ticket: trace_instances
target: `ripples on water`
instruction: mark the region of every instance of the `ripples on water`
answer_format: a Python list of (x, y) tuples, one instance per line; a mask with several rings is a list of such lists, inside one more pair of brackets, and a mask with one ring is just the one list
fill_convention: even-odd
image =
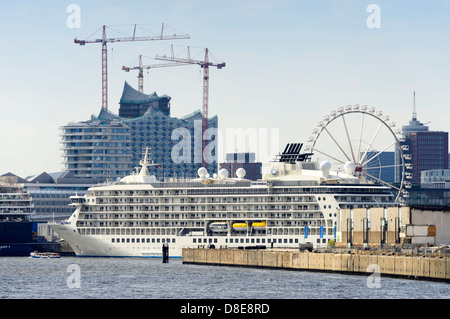
[[(187, 299), (300, 299), (382, 299), (413, 298), (428, 299), (450, 298), (450, 285), (445, 283), (397, 279), (381, 277), (380, 288), (368, 288), (367, 283), (368, 276), (360, 276), (294, 271), (210, 266), (190, 265), (183, 265), (179, 259), (172, 260), (167, 264), (162, 264), (161, 259), (128, 259), (63, 257), (59, 259), (34, 259), (23, 257), (2, 257), (0, 261), (0, 298), (26, 299), (53, 298), (61, 299), (82, 298), (160, 299), (164, 298)], [(72, 273), (67, 271), (68, 265), (78, 265), (80, 270), (80, 288), (68, 288), (67, 279)]]

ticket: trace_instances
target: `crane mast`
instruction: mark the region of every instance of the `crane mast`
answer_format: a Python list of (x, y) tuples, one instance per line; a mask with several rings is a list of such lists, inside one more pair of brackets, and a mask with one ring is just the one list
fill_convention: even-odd
[(84, 46), (85, 44), (96, 43), (102, 43), (102, 49), (101, 51), (102, 55), (102, 108), (108, 110), (108, 78), (107, 71), (108, 73), (107, 60), (107, 43), (136, 41), (146, 41), (163, 40), (186, 39), (190, 39), (189, 35), (185, 34), (176, 34), (168, 36), (163, 35), (164, 31), (164, 24), (162, 24), (161, 31), (160, 35), (156, 36), (136, 37), (136, 24), (135, 24), (132, 36), (117, 38), (108, 38), (106, 35), (106, 30), (107, 26), (103, 24), (102, 30), (103, 30), (101, 39), (89, 40), (80, 40), (76, 38), (74, 39), (74, 43)]
[(205, 57), (203, 67), (203, 92), (202, 115), (202, 165), (207, 169), (208, 163), (206, 156), (208, 156), (204, 152), (206, 145), (206, 140), (204, 135), (208, 127), (208, 106), (209, 84), (209, 65), (208, 50), (206, 47), (205, 52)]

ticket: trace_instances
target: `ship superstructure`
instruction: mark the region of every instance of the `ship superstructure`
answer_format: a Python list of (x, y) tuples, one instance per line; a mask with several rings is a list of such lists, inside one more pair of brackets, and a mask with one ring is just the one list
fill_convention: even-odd
[(32, 228), (33, 224), (28, 218), (35, 213), (31, 198), (28, 191), (23, 190), (23, 184), (13, 183), (8, 183), (0, 181), (0, 256), (19, 256), (28, 255), (32, 250), (30, 244), (32, 241)]
[(148, 174), (147, 166), (152, 165), (146, 152), (140, 171), (108, 184), (100, 184), (90, 188), (90, 192), (83, 196), (73, 196), (72, 201), (76, 209), (70, 218), (63, 223), (51, 224), (52, 228), (66, 240), (78, 256), (147, 257), (160, 257), (163, 244), (169, 244), (171, 257), (180, 257), (182, 247), (215, 246), (240, 247), (262, 245), (270, 247), (289, 247), (296, 248), (303, 243), (310, 243), (317, 247), (323, 247), (336, 238), (338, 214), (341, 208), (373, 207), (394, 205), (394, 196), (388, 187), (372, 182), (362, 182), (347, 171), (333, 172), (329, 162), (311, 162), (311, 154), (301, 154), (302, 143), (292, 143), (272, 162), (261, 180), (253, 181), (245, 179), (245, 170), (239, 168), (234, 179), (223, 169), (211, 178), (205, 168), (198, 169), (198, 178), (188, 181), (158, 182), (155, 177)]

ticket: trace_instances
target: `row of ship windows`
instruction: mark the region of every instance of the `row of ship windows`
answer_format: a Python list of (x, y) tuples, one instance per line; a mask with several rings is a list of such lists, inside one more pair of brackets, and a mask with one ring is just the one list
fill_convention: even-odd
[[(230, 195), (250, 195), (254, 201), (265, 199), (265, 201), (281, 201), (292, 202), (315, 201), (315, 197), (310, 195), (306, 196), (303, 196), (299, 193), (323, 193), (320, 189), (308, 190), (299, 188), (293, 189), (286, 188), (280, 189), (281, 193), (274, 196), (268, 196), (268, 192), (267, 188), (253, 189), (216, 187), (218, 188), (203, 189), (177, 190), (132, 191), (113, 191), (109, 192), (99, 191), (94, 192), (93, 196), (102, 197), (119, 196), (135, 196), (144, 198), (150, 196), (166, 196), (162, 197), (168, 200), (172, 197), (177, 198), (181, 195), (185, 195), (189, 196), (189, 199), (192, 202), (198, 199), (204, 200), (205, 198), (190, 197), (195, 195), (200, 196), (210, 196), (210, 200), (216, 200), (220, 203), (220, 199), (225, 200), (242, 201), (246, 201), (248, 198), (240, 197), (236, 197), (232, 198), (223, 196)], [(350, 196), (350, 191), (347, 191), (348, 196), (338, 196), (337, 198), (344, 201), (349, 200), (353, 201), (360, 200), (370, 200), (373, 195), (363, 195), (357, 194)], [(324, 196), (322, 200), (326, 200)], [(215, 196), (221, 196), (218, 198)], [(158, 187), (158, 185), (153, 186)]]
[[(112, 243), (173, 243), (177, 242), (175, 238), (141, 238), (111, 238)], [(258, 244), (266, 244), (266, 238), (229, 238), (231, 239), (226, 238), (225, 241), (226, 244), (241, 244), (245, 243)], [(268, 238), (267, 241), (268, 244), (274, 243), (283, 244), (298, 244), (300, 239), (296, 238), (274, 238), (272, 239)], [(207, 244), (218, 243), (218, 238), (193, 238), (192, 241), (195, 244)], [(324, 238), (317, 238), (317, 243), (327, 243), (328, 239)]]
[(175, 243), (175, 238), (169, 239), (171, 238), (150, 238), (141, 238), (143, 239), (137, 238), (112, 238), (111, 241), (113, 243), (160, 243), (171, 243), (169, 242)]

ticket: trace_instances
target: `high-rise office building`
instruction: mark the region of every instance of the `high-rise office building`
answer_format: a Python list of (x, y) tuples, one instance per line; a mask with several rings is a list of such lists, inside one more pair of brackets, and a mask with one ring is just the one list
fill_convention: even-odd
[(404, 141), (401, 145), (406, 145), (410, 148), (408, 152), (412, 158), (408, 162), (412, 164), (412, 183), (420, 183), (420, 172), (425, 170), (442, 169), (448, 168), (448, 132), (436, 131), (429, 131), (429, 128), (417, 120), (417, 115), (415, 105), (415, 97), (414, 100), (414, 107), (412, 119), (408, 125), (402, 127), (402, 133), (404, 136)]
[(413, 176), (412, 181), (415, 182), (420, 182), (420, 172), (427, 170), (442, 169), (448, 169), (448, 132), (428, 131), (430, 132), (411, 132), (409, 136), (409, 150), (411, 155), (412, 171)]

